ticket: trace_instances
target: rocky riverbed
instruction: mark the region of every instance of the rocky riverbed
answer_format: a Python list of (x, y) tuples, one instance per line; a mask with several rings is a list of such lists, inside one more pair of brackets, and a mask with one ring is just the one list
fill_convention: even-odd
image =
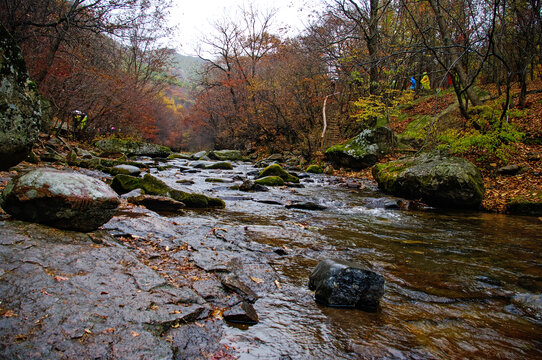
[[(239, 358), (243, 359), (380, 358), (406, 358), (427, 359), (448, 357), (529, 359), (542, 355), (540, 301), (542, 282), (541, 244), (537, 239), (540, 227), (539, 219), (454, 211), (400, 211), (402, 200), (381, 194), (374, 183), (298, 172), (299, 184), (246, 191), (239, 190), (244, 182), (256, 179), (259, 170), (249, 163), (234, 161), (231, 169), (212, 169), (217, 160), (159, 159), (141, 158), (144, 172), (178, 190), (224, 199), (226, 208), (183, 209), (173, 213), (158, 213), (123, 200), (114, 217), (100, 229), (87, 234), (19, 221), (5, 214), (0, 219), (0, 355), (10, 359), (135, 359), (176, 359)], [(361, 263), (385, 277), (386, 287), (381, 303), (375, 314), (353, 309), (334, 309), (318, 304), (308, 286), (308, 276), (321, 259), (334, 258)], [(113, 176), (96, 170), (78, 169), (89, 176), (110, 181)], [(5, 181), (15, 173), (1, 173)]]

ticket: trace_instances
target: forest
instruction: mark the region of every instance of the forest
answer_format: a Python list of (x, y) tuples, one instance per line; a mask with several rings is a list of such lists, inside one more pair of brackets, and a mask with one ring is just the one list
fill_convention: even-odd
[[(103, 136), (110, 132), (163, 144), (179, 150), (195, 150), (205, 148), (229, 148), (268, 153), (296, 150), (310, 160), (334, 143), (356, 135), (362, 129), (379, 124), (402, 129), (408, 124), (400, 112), (422, 96), (430, 96), (434, 115), (450, 101), (457, 102), (461, 126), (438, 136), (426, 126), (425, 140), (408, 146), (436, 146), (444, 141), (451, 147), (463, 150), (469, 146), (456, 141), (468, 134), (473, 143), (492, 143), (491, 151), (506, 153), (499, 145), (521, 139), (521, 129), (514, 127), (513, 118), (531, 105), (527, 100), (527, 93), (540, 91), (542, 26), (540, 1), (536, 0), (328, 0), (324, 11), (299, 36), (292, 38), (273, 30), (274, 14), (251, 7), (244, 10), (242, 22), (225, 18), (215, 22), (215, 31), (203, 40), (211, 51), (201, 55), (202, 66), (192, 84), (180, 81), (174, 70), (174, 50), (164, 46), (163, 38), (171, 31), (166, 20), (171, 2), (152, 0), (95, 0), (91, 1), (7, 0), (0, 3), (1, 22), (22, 48), (30, 75), (42, 94), (48, 120), (46, 126), (57, 128), (69, 120), (73, 109), (88, 114), (87, 137)], [(424, 89), (420, 82), (425, 73), (430, 79), (429, 89)], [(417, 85), (410, 91), (412, 80)], [(323, 136), (324, 127), (330, 131)]]

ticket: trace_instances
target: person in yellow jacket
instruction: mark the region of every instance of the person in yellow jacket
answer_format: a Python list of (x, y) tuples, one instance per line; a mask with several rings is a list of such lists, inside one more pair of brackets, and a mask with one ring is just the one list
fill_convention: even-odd
[(423, 89), (428, 90), (430, 89), (430, 80), (427, 74), (427, 72), (424, 72), (421, 80), (421, 84), (423, 88)]

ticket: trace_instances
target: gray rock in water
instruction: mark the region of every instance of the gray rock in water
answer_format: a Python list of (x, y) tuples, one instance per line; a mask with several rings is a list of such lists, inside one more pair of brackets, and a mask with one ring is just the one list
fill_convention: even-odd
[(372, 312), (376, 311), (378, 307), (380, 299), (384, 292), (384, 278), (380, 275), (364, 268), (360, 265), (356, 264), (328, 259), (320, 262), (312, 272), (309, 279), (309, 289), (315, 291), (315, 300), (328, 306), (356, 308)]
[(121, 164), (122, 165), (117, 165), (112, 168), (111, 170), (111, 174), (113, 175), (122, 174), (135, 176), (139, 176), (141, 172), (141, 169), (133, 165)]
[(6, 212), (22, 220), (41, 223), (60, 228), (86, 232), (95, 230), (111, 218), (120, 202), (116, 193), (105, 183), (97, 179), (82, 174), (67, 170), (63, 171), (51, 168), (38, 168), (14, 178), (7, 184), (3, 192), (2, 207)]
[(384, 127), (377, 127), (379, 128), (365, 130), (355, 137), (343, 144), (336, 145), (329, 148), (325, 151), (325, 157), (336, 167), (345, 167), (357, 170), (363, 169), (372, 166), (377, 162), (379, 158), (393, 150), (397, 143), (397, 139), (392, 131)]
[(225, 320), (230, 322), (250, 325), (257, 324), (259, 320), (258, 316), (253, 306), (246, 302), (242, 302), (236, 305), (230, 309), (224, 311), (223, 316)]
[(0, 152), (0, 170), (4, 170), (24, 160), (29, 154), (37, 138), (41, 123), (41, 109), (38, 90), (36, 86), (29, 78), (24, 60), (20, 51), (14, 40), (4, 27), (0, 25)]
[(141, 195), (136, 197), (130, 197), (127, 201), (136, 205), (143, 205), (148, 209), (159, 213), (162, 212), (169, 212), (173, 213), (179, 211), (186, 206), (181, 202), (168, 197), (163, 196), (149, 195)]
[(285, 207), (288, 209), (292, 209), (292, 208), (296, 209), (311, 210), (323, 210), (327, 207), (313, 202), (295, 202), (293, 203), (287, 204)]
[(454, 208), (478, 208), (483, 200), (484, 192), (483, 180), (479, 170), (472, 163), (462, 158), (442, 156), (437, 153), (430, 153), (417, 157), (397, 160), (384, 164), (377, 164), (372, 171), (373, 175), (380, 189), (386, 193), (415, 200), (421, 199), (431, 206)]

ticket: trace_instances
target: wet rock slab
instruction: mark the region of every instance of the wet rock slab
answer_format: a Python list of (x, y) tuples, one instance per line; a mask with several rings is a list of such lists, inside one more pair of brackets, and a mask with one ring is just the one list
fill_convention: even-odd
[[(178, 342), (168, 342), (168, 334), (173, 331), (177, 334), (184, 324), (189, 324), (208, 316), (209, 308), (201, 297), (189, 288), (178, 288), (168, 284), (162, 277), (139, 261), (125, 248), (104, 232), (86, 234), (59, 230), (36, 224), (29, 224), (17, 221), (0, 221), (0, 339), (0, 358), (13, 359), (65, 359), (69, 358), (148, 359), (166, 359), (183, 358), (183, 351), (200, 354), (215, 351), (201, 346), (179, 349)], [(207, 338), (217, 335), (206, 334), (205, 326), (196, 326), (189, 330)], [(100, 238), (101, 245), (96, 244), (96, 238)]]

